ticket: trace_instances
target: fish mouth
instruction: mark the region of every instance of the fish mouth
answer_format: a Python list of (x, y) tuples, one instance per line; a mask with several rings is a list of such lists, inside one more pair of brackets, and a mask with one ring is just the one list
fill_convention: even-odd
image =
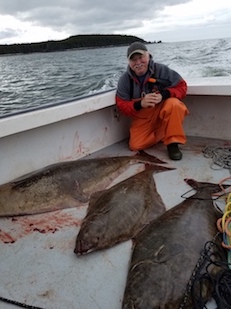
[(87, 254), (88, 253), (92, 251), (92, 246), (89, 244), (79, 239), (77, 239), (76, 244), (74, 251), (74, 253), (80, 256), (81, 255)]

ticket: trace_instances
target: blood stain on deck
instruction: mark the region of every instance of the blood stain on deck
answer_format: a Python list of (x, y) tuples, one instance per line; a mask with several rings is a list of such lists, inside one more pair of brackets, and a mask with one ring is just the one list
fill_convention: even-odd
[(68, 213), (61, 210), (53, 212), (44, 214), (25, 216), (21, 216), (5, 219), (3, 219), (8, 221), (5, 228), (4, 227), (0, 229), (0, 242), (7, 243), (7, 244), (12, 243), (25, 236), (32, 233), (39, 233), (44, 234), (55, 233), (63, 228), (72, 227), (80, 227), (82, 219), (72, 213)]

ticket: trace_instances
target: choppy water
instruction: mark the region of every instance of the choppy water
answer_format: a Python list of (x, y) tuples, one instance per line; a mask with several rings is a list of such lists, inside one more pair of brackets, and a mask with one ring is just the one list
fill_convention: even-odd
[[(105, 48), (48, 53), (39, 53), (24, 55), (9, 55), (0, 57), (0, 115), (25, 110), (29, 108), (53, 103), (74, 98), (85, 95), (112, 89), (116, 87), (118, 79), (127, 66), (126, 53), (127, 47), (112, 47), (110, 48)], [(153, 44), (148, 45), (149, 50), (153, 55), (156, 62), (160, 62), (166, 64), (173, 69), (177, 71), (187, 80), (194, 78), (220, 76), (227, 76), (229, 79), (231, 75), (231, 38), (223, 39)]]

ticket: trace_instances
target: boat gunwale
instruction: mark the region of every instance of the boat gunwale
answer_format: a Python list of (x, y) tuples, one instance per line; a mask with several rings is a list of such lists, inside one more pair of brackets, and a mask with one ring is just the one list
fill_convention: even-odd
[[(115, 97), (116, 89), (113, 89), (76, 98), (52, 103), (9, 114), (0, 115), (0, 138), (21, 132), (29, 130), (72, 118), (85, 114), (106, 108), (111, 107), (115, 110), (115, 117), (116, 113)], [(209, 96), (213, 97), (220, 96), (231, 96), (231, 81), (223, 77), (213, 78), (195, 79), (188, 82), (188, 90), (186, 100), (191, 97), (200, 96)]]

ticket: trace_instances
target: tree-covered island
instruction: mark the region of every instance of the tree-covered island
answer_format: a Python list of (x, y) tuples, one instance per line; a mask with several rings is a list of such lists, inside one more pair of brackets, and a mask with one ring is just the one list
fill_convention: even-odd
[(90, 35), (80, 35), (72, 36), (66, 39), (57, 41), (50, 41), (34, 43), (8, 44), (4, 45), (0, 45), (0, 55), (9, 54), (25, 54), (37, 52), (49, 52), (62, 51), (74, 49), (80, 49), (95, 48), (117, 46), (126, 46), (130, 44), (135, 41), (139, 41), (148, 44), (153, 42), (148, 42), (142, 39), (135, 36), (121, 35), (113, 35), (93, 34)]

